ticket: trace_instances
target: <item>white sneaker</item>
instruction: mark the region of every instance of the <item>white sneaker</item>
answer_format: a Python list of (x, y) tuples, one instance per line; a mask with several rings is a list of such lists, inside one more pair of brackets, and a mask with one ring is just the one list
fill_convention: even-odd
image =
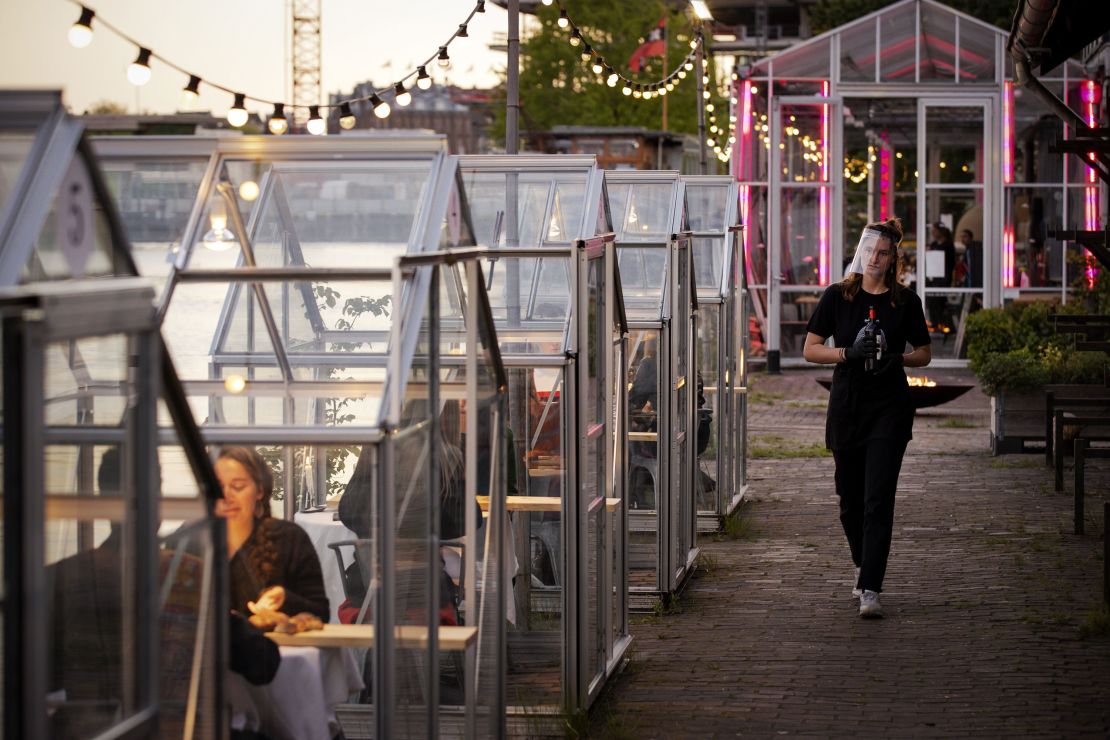
[(861, 567), (855, 567), (855, 580), (853, 581), (853, 585), (852, 594), (853, 598), (859, 598), (863, 592), (858, 585), (861, 571)]
[(860, 597), (859, 616), (865, 618), (882, 618), (884, 615), (883, 609), (879, 599), (879, 594), (870, 590), (864, 590)]

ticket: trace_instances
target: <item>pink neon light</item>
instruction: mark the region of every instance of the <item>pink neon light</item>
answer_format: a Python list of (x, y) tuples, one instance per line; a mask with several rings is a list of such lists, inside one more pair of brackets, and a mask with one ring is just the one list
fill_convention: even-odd
[[(821, 176), (822, 184), (819, 188), (819, 265), (818, 272), (819, 284), (823, 286), (828, 284), (830, 253), (830, 241), (829, 237), (830, 227), (828, 173), (829, 147), (829, 105), (824, 103), (821, 107)], [(822, 84), (822, 97), (829, 97), (829, 83), (826, 79)]]
[[(739, 181), (745, 179), (754, 169), (754, 151), (752, 146), (753, 130), (751, 123), (752, 113), (752, 81), (745, 79), (742, 83), (740, 98), (740, 134), (736, 143), (736, 176)], [(739, 188), (739, 196), (743, 228), (743, 251), (748, 284), (752, 284), (751, 265), (751, 235), (753, 227), (750, 218), (750, 187), (742, 184)]]
[(890, 216), (890, 202), (892, 190), (892, 181), (890, 149), (885, 145), (880, 148), (880, 193), (879, 216), (880, 220), (887, 220)]
[(1002, 104), (1003, 111), (1002, 150), (1002, 167), (1004, 183), (1010, 185), (1013, 181), (1014, 142), (1013, 137), (1014, 120), (1013, 105), (1013, 81), (1006, 80), (1004, 86)]
[(1011, 288), (1015, 287), (1014, 272), (1015, 257), (1014, 252), (1014, 231), (1012, 226), (1006, 225), (1003, 230), (1002, 280), (1004, 287)]
[[(1084, 222), (1086, 230), (1093, 231), (1098, 229), (1098, 191), (1097, 176), (1093, 166), (1088, 165), (1086, 169), (1086, 182), (1084, 204)], [(1085, 121), (1090, 128), (1096, 127), (1097, 105), (1100, 94), (1096, 81), (1086, 80), (1081, 84), (1080, 93)], [(1086, 260), (1085, 273), (1088, 289), (1093, 288), (1098, 271), (1093, 258), (1089, 251), (1084, 250)], [(1096, 159), (1095, 152), (1088, 152), (1088, 159), (1093, 163)]]

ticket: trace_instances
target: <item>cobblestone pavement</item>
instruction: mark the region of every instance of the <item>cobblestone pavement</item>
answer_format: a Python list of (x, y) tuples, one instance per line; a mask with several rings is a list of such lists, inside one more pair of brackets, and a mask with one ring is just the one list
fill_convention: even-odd
[[(988, 399), (976, 387), (957, 401), (919, 413), (900, 479), (893, 548), (882, 599), (887, 619), (862, 621), (850, 593), (853, 570), (837, 517), (832, 457), (752, 459), (741, 536), (701, 537), (703, 570), (669, 613), (633, 617), (634, 643), (630, 665), (595, 706), (590, 733), (593, 737), (869, 736), (888, 737), (1110, 737), (1110, 635), (1084, 635), (1101, 604), (1102, 501), (1110, 489), (1110, 465), (1096, 460), (1089, 484), (1087, 536), (1071, 535), (1071, 494), (1053, 494), (1051, 473), (1039, 455), (989, 456)], [(822, 444), (827, 393), (813, 381), (828, 370), (793, 370), (777, 376), (753, 375), (749, 445), (782, 451)], [(929, 376), (974, 383), (967, 371), (934, 371)]]

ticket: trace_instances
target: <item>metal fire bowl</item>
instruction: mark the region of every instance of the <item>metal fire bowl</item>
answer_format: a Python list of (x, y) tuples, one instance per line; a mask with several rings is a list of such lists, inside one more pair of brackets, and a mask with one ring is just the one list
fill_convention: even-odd
[[(915, 409), (937, 406), (953, 400), (964, 394), (974, 386), (969, 384), (943, 383), (939, 382), (934, 386), (909, 386), (910, 393)], [(827, 390), (831, 388), (832, 378), (818, 378), (817, 382)]]

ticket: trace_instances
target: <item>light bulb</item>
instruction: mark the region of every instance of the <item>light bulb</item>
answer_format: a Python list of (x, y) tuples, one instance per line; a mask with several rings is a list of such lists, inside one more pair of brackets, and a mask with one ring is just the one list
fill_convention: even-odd
[(631, 95), (633, 91), (631, 87), (627, 85), (625, 85), (622, 89), (622, 94), (626, 96), (630, 96)]
[(684, 65), (684, 70), (687, 71), (692, 71), (694, 67), (694, 65), (692, 61), (687, 61)]
[(82, 7), (80, 17), (68, 31), (68, 41), (76, 48), (81, 49), (86, 47), (91, 43), (93, 35), (91, 24), (95, 12), (88, 8)]
[(712, 125), (709, 129), (711, 133), (717, 134), (716, 133), (718, 132), (718, 128), (716, 125)]
[(710, 82), (708, 75), (703, 75), (702, 78), (702, 84), (707, 86)]
[(451, 65), (451, 61), (448, 54), (446, 46), (440, 46), (437, 58), (437, 65), (442, 69), (447, 70)]
[(552, 5), (553, 1), (554, 0), (542, 0), (542, 4), (546, 6), (548, 6)]
[(382, 119), (387, 118), (390, 114), (391, 110), (389, 105), (376, 94), (371, 94), (370, 103), (376, 116)]
[(592, 48), (589, 44), (585, 44), (580, 52), (580, 57), (582, 62), (585, 63), (589, 62), (593, 57), (593, 52)]
[(151, 70), (149, 66), (151, 51), (145, 48), (140, 48), (139, 52), (134, 62), (130, 64), (127, 70), (127, 76), (129, 81), (136, 86), (141, 86), (146, 84), (151, 79)]
[(394, 93), (394, 99), (396, 104), (401, 107), (405, 107), (409, 105), (412, 99), (411, 95), (401, 82), (395, 84)]
[(711, 94), (709, 90), (705, 90), (703, 93), (703, 97), (706, 101), (707, 100), (711, 99)]
[(428, 74), (425, 66), (420, 66), (418, 69), (418, 75), (416, 84), (419, 89), (426, 90), (432, 86), (432, 79)]
[(591, 66), (591, 69), (595, 74), (600, 75), (604, 71), (604, 67), (602, 65), (599, 61), (595, 59)]
[(571, 46), (576, 47), (582, 43), (582, 39), (578, 30), (574, 29), (571, 35), (568, 40)]
[(274, 107), (274, 111), (268, 123), (268, 127), (271, 134), (276, 135), (282, 135), (286, 133), (289, 127), (287, 119), (284, 112), (284, 103), (275, 103)]
[(241, 375), (233, 374), (225, 378), (225, 387), (228, 392), (234, 395), (241, 393), (246, 388), (246, 381)]
[(205, 247), (213, 251), (225, 251), (231, 247), (236, 241), (233, 233), (226, 228), (227, 224), (227, 219), (225, 215), (214, 213), (210, 215), (210, 224), (211, 228), (202, 238), (202, 242)]
[(712, 113), (715, 109), (713, 104), (711, 103), (710, 103), (705, 106), (706, 111)]
[(350, 103), (345, 101), (340, 104), (340, 116), (339, 121), (340, 127), (346, 130), (350, 130), (354, 128), (357, 122), (357, 120), (350, 107)]
[(643, 97), (643, 93), (641, 90), (633, 88), (632, 92), (632, 96), (635, 98), (640, 99)]
[(309, 107), (309, 119), (306, 125), (308, 133), (317, 136), (325, 134), (327, 128), (326, 123), (322, 118), (319, 111), (319, 106), (314, 105)]
[(650, 100), (653, 96), (653, 95), (652, 91), (648, 90), (644, 90), (642, 94), (642, 99), (646, 100)]
[(656, 94), (661, 97), (666, 95), (668, 91), (667, 91), (666, 87), (664, 87), (657, 90)]
[(245, 201), (252, 202), (257, 199), (260, 193), (259, 185), (253, 180), (246, 180), (239, 186), (239, 197)]
[(673, 82), (668, 82), (665, 87), (668, 92), (670, 92), (674, 90), (675, 86)]
[(561, 10), (559, 20), (558, 18), (557, 25), (561, 28), (565, 29), (570, 26), (569, 18), (568, 18), (565, 10)]
[(690, 45), (691, 49), (695, 49), (696, 51), (699, 42), (697, 38), (690, 40)]
[(230, 125), (237, 128), (241, 127), (248, 121), (248, 114), (245, 108), (245, 95), (241, 93), (235, 93), (233, 106), (227, 112), (227, 120)]
[(199, 96), (199, 86), (201, 79), (195, 75), (190, 75), (189, 81), (185, 88), (183, 88), (183, 98), (189, 102), (195, 101)]
[(706, 141), (707, 146), (711, 147), (715, 146), (715, 142), (713, 138), (708, 138)]
[(619, 79), (618, 75), (614, 72), (609, 74), (607, 80), (607, 84), (610, 88), (615, 87)]

